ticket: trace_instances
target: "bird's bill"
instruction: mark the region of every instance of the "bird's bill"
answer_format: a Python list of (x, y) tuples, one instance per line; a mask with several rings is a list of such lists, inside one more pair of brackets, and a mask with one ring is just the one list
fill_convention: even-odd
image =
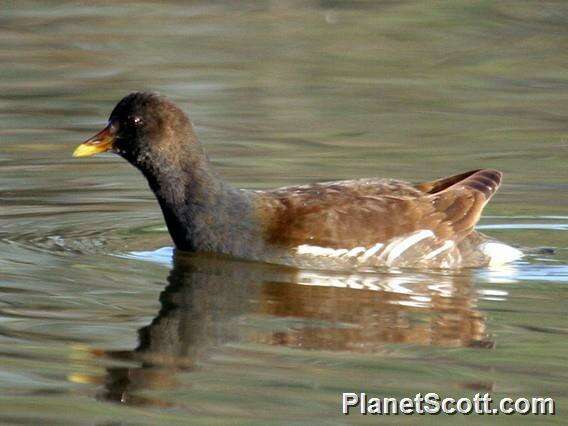
[(88, 157), (104, 152), (111, 150), (115, 141), (115, 135), (110, 125), (109, 125), (101, 131), (95, 135), (78, 146), (73, 153), (73, 157)]

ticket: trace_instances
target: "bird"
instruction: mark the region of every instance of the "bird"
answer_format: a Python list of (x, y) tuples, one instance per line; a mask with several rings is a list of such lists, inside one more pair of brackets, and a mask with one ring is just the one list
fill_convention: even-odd
[(415, 184), (395, 179), (372, 178), (312, 183), (269, 190), (238, 189), (220, 177), (212, 167), (187, 114), (171, 100), (155, 92), (135, 92), (126, 96), (115, 105), (104, 129), (78, 146), (73, 153), (73, 157), (89, 157), (102, 152), (111, 152), (119, 155), (140, 171), (146, 179), (160, 206), (167, 228), (177, 250), (212, 254), (248, 260), (319, 269), (352, 268), (438, 268), (447, 269), (492, 266), (513, 261), (523, 256), (520, 250), (490, 238), (475, 230), (483, 209), (500, 186), (503, 173), (492, 169), (478, 169), (432, 181)]

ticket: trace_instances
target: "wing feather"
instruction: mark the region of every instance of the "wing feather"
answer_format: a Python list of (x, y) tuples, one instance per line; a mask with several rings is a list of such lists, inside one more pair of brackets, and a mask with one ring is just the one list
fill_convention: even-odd
[(438, 239), (461, 240), (472, 231), (479, 218), (483, 208), (498, 188), (501, 180), (501, 173), (495, 170), (482, 169), (422, 184), (412, 185), (404, 182), (384, 180), (371, 180), (347, 181), (308, 185), (262, 192), (263, 205), (261, 209), (267, 238), (272, 243), (287, 246), (309, 244), (325, 247), (350, 249), (361, 246), (369, 247), (418, 230), (431, 230)]

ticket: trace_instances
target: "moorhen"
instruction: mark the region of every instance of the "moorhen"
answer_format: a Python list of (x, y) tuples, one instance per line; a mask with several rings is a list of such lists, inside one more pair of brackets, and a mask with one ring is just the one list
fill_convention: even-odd
[(398, 180), (374, 178), (318, 183), (261, 191), (237, 189), (220, 178), (212, 168), (186, 114), (170, 100), (155, 93), (137, 92), (124, 97), (112, 111), (107, 126), (100, 132), (76, 148), (74, 157), (85, 157), (107, 151), (117, 153), (142, 172), (159, 202), (170, 234), (177, 248), (183, 251), (215, 253), (239, 258), (307, 267), (378, 267), (382, 266), (452, 268), (493, 265), (514, 260), (523, 255), (519, 250), (490, 239), (474, 230), (484, 207), (499, 187), (502, 175), (499, 171), (488, 169), (475, 170), (425, 183), (413, 184)]

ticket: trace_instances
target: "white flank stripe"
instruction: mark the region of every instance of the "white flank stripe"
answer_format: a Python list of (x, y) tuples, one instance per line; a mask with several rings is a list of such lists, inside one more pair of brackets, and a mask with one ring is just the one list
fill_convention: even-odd
[(345, 255), (347, 257), (355, 257), (366, 251), (367, 250), (363, 247), (357, 247), (348, 251)]
[(434, 235), (432, 231), (428, 230), (423, 230), (415, 233), (411, 235), (395, 245), (390, 251), (385, 262), (387, 266), (390, 266), (394, 260), (395, 260), (413, 245), (426, 238), (433, 237)]
[(437, 256), (443, 252), (448, 250), (454, 246), (454, 242), (451, 240), (446, 240), (443, 245), (436, 249), (431, 252), (424, 257), (424, 260), (430, 260)]
[(347, 253), (348, 250), (345, 249), (337, 250), (330, 248), (316, 246), (306, 245), (301, 245), (296, 248), (298, 254), (304, 254), (316, 256), (338, 256)]
[(366, 250), (359, 260), (359, 261), (364, 262), (377, 253), (384, 245), (385, 244), (379, 243), (378, 243), (368, 250)]

